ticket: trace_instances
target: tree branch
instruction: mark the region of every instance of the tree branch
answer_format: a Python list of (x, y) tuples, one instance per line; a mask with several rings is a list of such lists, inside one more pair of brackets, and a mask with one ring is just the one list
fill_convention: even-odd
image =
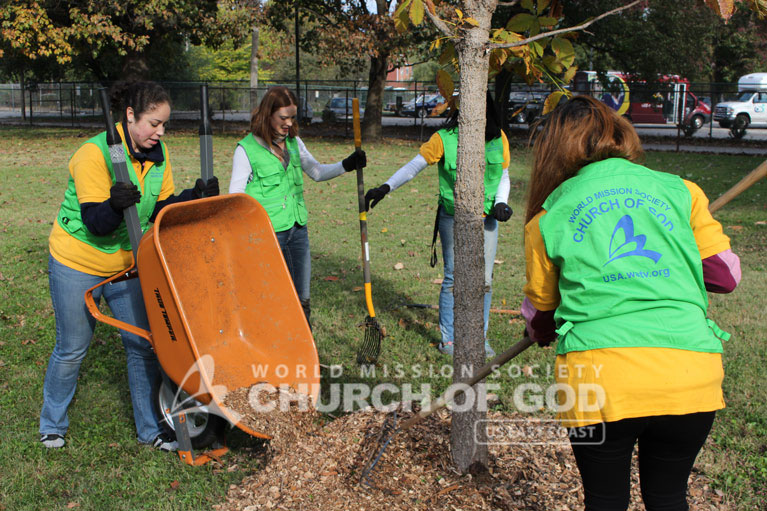
[(487, 44), (487, 49), (508, 48), (522, 46), (534, 41), (545, 38), (564, 33), (582, 30), (599, 20), (639, 4), (642, 0), (636, 0), (631, 3), (604, 13), (596, 17), (589, 21), (577, 26), (560, 29), (542, 33), (532, 37), (511, 43), (491, 43)]
[(428, 6), (424, 11), (440, 32), (441, 32), (446, 36), (451, 38), (455, 36), (455, 33), (452, 32), (447, 24), (437, 16), (431, 12)]

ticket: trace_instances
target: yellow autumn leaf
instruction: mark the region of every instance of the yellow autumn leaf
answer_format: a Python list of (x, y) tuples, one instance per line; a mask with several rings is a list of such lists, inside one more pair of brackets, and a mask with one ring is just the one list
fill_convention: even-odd
[(705, 2), (715, 13), (726, 21), (732, 16), (734, 9), (734, 0), (705, 0)]
[(452, 97), (454, 90), (454, 83), (452, 78), (449, 73), (442, 69), (439, 69), (437, 72), (436, 80), (440, 93), (445, 100), (447, 100)]
[(473, 26), (477, 27), (479, 26), (479, 22), (473, 18), (472, 17), (468, 17), (464, 19), (464, 23), (465, 22)]
[(550, 113), (559, 103), (563, 96), (565, 96), (565, 92), (561, 91), (556, 91), (548, 95), (544, 103), (543, 111), (543, 115)]
[(422, 0), (411, 0), (411, 6), (409, 10), (409, 16), (411, 21), (415, 26), (419, 26), (423, 22), (424, 12), (424, 6)]

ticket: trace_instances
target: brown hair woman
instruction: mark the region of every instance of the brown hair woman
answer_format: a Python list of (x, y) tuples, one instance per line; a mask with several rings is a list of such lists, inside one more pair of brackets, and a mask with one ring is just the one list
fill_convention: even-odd
[(691, 467), (710, 430), (716, 410), (723, 408), (721, 341), (730, 337), (707, 318), (708, 292), (730, 293), (740, 280), (740, 264), (718, 222), (708, 212), (708, 199), (698, 186), (679, 177), (642, 166), (643, 150), (632, 126), (599, 101), (587, 96), (578, 96), (554, 109), (535, 139), (526, 217), (525, 238), (527, 281), (522, 311), (526, 319), (527, 334), (543, 346), (556, 340), (557, 414), (567, 430), (584, 485), (586, 510), (626, 509), (629, 502), (631, 455), (638, 442), (641, 490), (646, 509), (687, 509), (686, 490)]
[(308, 216), (303, 193), (303, 173), (315, 181), (325, 181), (366, 165), (366, 156), (364, 152), (355, 152), (342, 161), (334, 164), (320, 164), (310, 153), (298, 135), (297, 102), (293, 93), (285, 87), (272, 87), (267, 91), (259, 105), (252, 113), (250, 127), (252, 131), (239, 142), (234, 154), (230, 193), (246, 193), (258, 200), (268, 213), (308, 322), (310, 317), (310, 292), (311, 262), (307, 224)]

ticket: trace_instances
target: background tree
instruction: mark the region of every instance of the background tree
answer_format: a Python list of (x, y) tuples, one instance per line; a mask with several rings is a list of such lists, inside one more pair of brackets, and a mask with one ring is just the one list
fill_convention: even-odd
[(317, 56), (324, 64), (335, 64), (345, 73), (368, 69), (368, 85), (364, 119), (362, 124), (363, 138), (368, 139), (380, 138), (384, 91), (387, 73), (405, 62), (406, 57), (423, 42), (432, 38), (432, 30), (398, 33), (389, 14), (396, 4), (395, 0), (296, 0), (292, 2), (270, 2), (267, 9), (271, 25), (286, 30), (297, 6), (308, 30), (301, 34), (301, 49)]

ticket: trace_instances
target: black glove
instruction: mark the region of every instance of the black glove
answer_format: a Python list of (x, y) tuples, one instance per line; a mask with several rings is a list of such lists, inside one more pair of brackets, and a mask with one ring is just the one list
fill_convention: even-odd
[(390, 192), (390, 185), (385, 184), (377, 188), (373, 188), (368, 190), (365, 196), (365, 207), (366, 211), (374, 207), (378, 202), (384, 198), (386, 194)]
[(501, 222), (505, 222), (510, 219), (513, 213), (512, 208), (505, 203), (495, 203), (493, 214), (496, 219)]
[(120, 213), (125, 209), (140, 202), (141, 198), (141, 194), (137, 186), (131, 182), (117, 182), (111, 187), (110, 192), (109, 204), (116, 213)]
[[(555, 339), (550, 339), (548, 340), (535, 340), (539, 347), (546, 347), (550, 345), (554, 340)], [(529, 338), (530, 337), (527, 329), (525, 328), (523, 333), (523, 337), (525, 338)]]
[(356, 169), (358, 164), (360, 169), (366, 167), (366, 155), (364, 151), (360, 149), (360, 150), (354, 152), (348, 157), (342, 161), (343, 167), (347, 173)]
[(208, 179), (207, 183), (200, 178), (197, 179), (194, 187), (192, 192), (195, 198), (211, 197), (219, 195), (219, 183), (217, 177), (213, 176), (212, 178)]

